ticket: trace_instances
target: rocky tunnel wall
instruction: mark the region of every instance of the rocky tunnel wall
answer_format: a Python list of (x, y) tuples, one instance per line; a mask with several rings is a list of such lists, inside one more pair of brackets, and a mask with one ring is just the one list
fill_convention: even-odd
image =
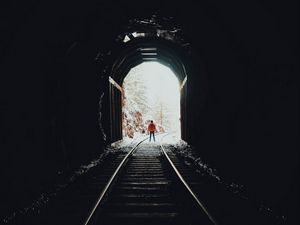
[[(294, 197), (298, 194), (298, 152), (297, 148), (298, 120), (298, 97), (295, 79), (297, 68), (295, 48), (297, 39), (292, 30), (294, 23), (293, 13), (286, 14), (289, 10), (293, 11), (293, 5), (280, 6), (275, 3), (231, 2), (202, 3), (197, 6), (186, 3), (146, 7), (122, 3), (117, 5), (92, 3), (88, 4), (46, 3), (37, 4), (33, 2), (19, 3), (20, 7), (7, 6), (2, 25), (7, 31), (2, 38), (1, 68), (1, 150), (5, 189), (1, 196), (13, 207), (19, 204), (24, 196), (32, 197), (52, 182), (51, 178), (59, 171), (68, 171), (100, 153), (107, 142), (109, 125), (108, 81), (104, 74), (107, 65), (100, 60), (99, 52), (106, 54), (115, 49), (115, 38), (123, 28), (125, 19), (150, 17), (154, 11), (161, 15), (172, 16), (176, 10), (181, 9), (181, 13), (176, 14), (175, 21), (180, 24), (191, 46), (191, 53), (187, 72), (188, 76), (187, 110), (189, 137), (190, 144), (196, 147), (205, 161), (217, 169), (222, 175), (246, 186), (259, 197), (285, 213), (294, 216), (297, 202)], [(101, 112), (101, 127), (98, 125)]]

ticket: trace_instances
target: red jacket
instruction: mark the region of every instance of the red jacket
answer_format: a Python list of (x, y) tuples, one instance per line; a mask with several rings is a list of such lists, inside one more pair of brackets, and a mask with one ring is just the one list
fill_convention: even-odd
[(150, 123), (148, 126), (148, 131), (152, 132), (156, 131), (156, 127), (154, 123)]

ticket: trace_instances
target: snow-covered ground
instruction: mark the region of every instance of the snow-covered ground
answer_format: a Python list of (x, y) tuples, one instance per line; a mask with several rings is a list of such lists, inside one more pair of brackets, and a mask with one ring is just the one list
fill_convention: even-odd
[(112, 143), (111, 145), (112, 149), (112, 151), (114, 151), (113, 149), (117, 150), (128, 151), (138, 143), (141, 141), (146, 140), (141, 144), (146, 145), (159, 144), (159, 143), (163, 144), (174, 145), (179, 145), (185, 143), (185, 142), (178, 138), (177, 134), (169, 133), (156, 133), (155, 136), (155, 143), (153, 140), (149, 141), (149, 136), (148, 134), (144, 134), (136, 133), (134, 137), (133, 138), (125, 137), (124, 136), (122, 140)]

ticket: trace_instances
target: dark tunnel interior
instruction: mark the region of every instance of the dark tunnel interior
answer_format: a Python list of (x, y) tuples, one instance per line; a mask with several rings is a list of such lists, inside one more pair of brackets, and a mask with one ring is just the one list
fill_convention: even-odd
[[(0, 9), (1, 19), (0, 56), (1, 168), (2, 174), (1, 211), (4, 216), (28, 204), (60, 177), (69, 174), (81, 165), (88, 162), (100, 154), (107, 145), (122, 138), (120, 93), (109, 81), (109, 77), (121, 84), (129, 69), (144, 61), (154, 61), (158, 59), (164, 64), (170, 66), (182, 83), (187, 74), (188, 79), (181, 96), (182, 138), (197, 149), (203, 160), (218, 170), (220, 174), (245, 187), (249, 193), (269, 205), (279, 215), (285, 215), (289, 224), (299, 224), (299, 111), (298, 86), (296, 77), (298, 73), (296, 3), (289, 1), (284, 2), (268, 1), (200, 1), (196, 4), (188, 1), (152, 1), (147, 3), (119, 1), (31, 1), (8, 2)], [(133, 32), (144, 34), (134, 38)], [(131, 40), (125, 42), (125, 36)]]

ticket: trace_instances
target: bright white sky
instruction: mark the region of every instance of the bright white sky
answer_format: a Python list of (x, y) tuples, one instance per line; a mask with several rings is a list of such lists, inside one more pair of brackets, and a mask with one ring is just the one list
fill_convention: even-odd
[(159, 101), (165, 104), (169, 104), (170, 106), (177, 107), (178, 103), (178, 100), (180, 96), (179, 87), (179, 82), (177, 78), (173, 72), (167, 67), (157, 62), (146, 62), (139, 65), (138, 68), (141, 72), (140, 74), (148, 85), (149, 89), (145, 90), (148, 93), (150, 104), (156, 102), (154, 101)]
[[(135, 76), (139, 76), (145, 83), (146, 88), (145, 92), (148, 99), (146, 100), (150, 106), (156, 106), (161, 104), (163, 105), (164, 115), (168, 115), (168, 119), (167, 124), (163, 124), (170, 129), (167, 130), (170, 132), (176, 132), (180, 138), (180, 98), (179, 81), (176, 76), (169, 67), (163, 65), (157, 62), (143, 62), (137, 66), (132, 69), (125, 78), (124, 83), (124, 89), (126, 94), (126, 83), (130, 82), (134, 82)], [(156, 121), (157, 123), (160, 121)]]

